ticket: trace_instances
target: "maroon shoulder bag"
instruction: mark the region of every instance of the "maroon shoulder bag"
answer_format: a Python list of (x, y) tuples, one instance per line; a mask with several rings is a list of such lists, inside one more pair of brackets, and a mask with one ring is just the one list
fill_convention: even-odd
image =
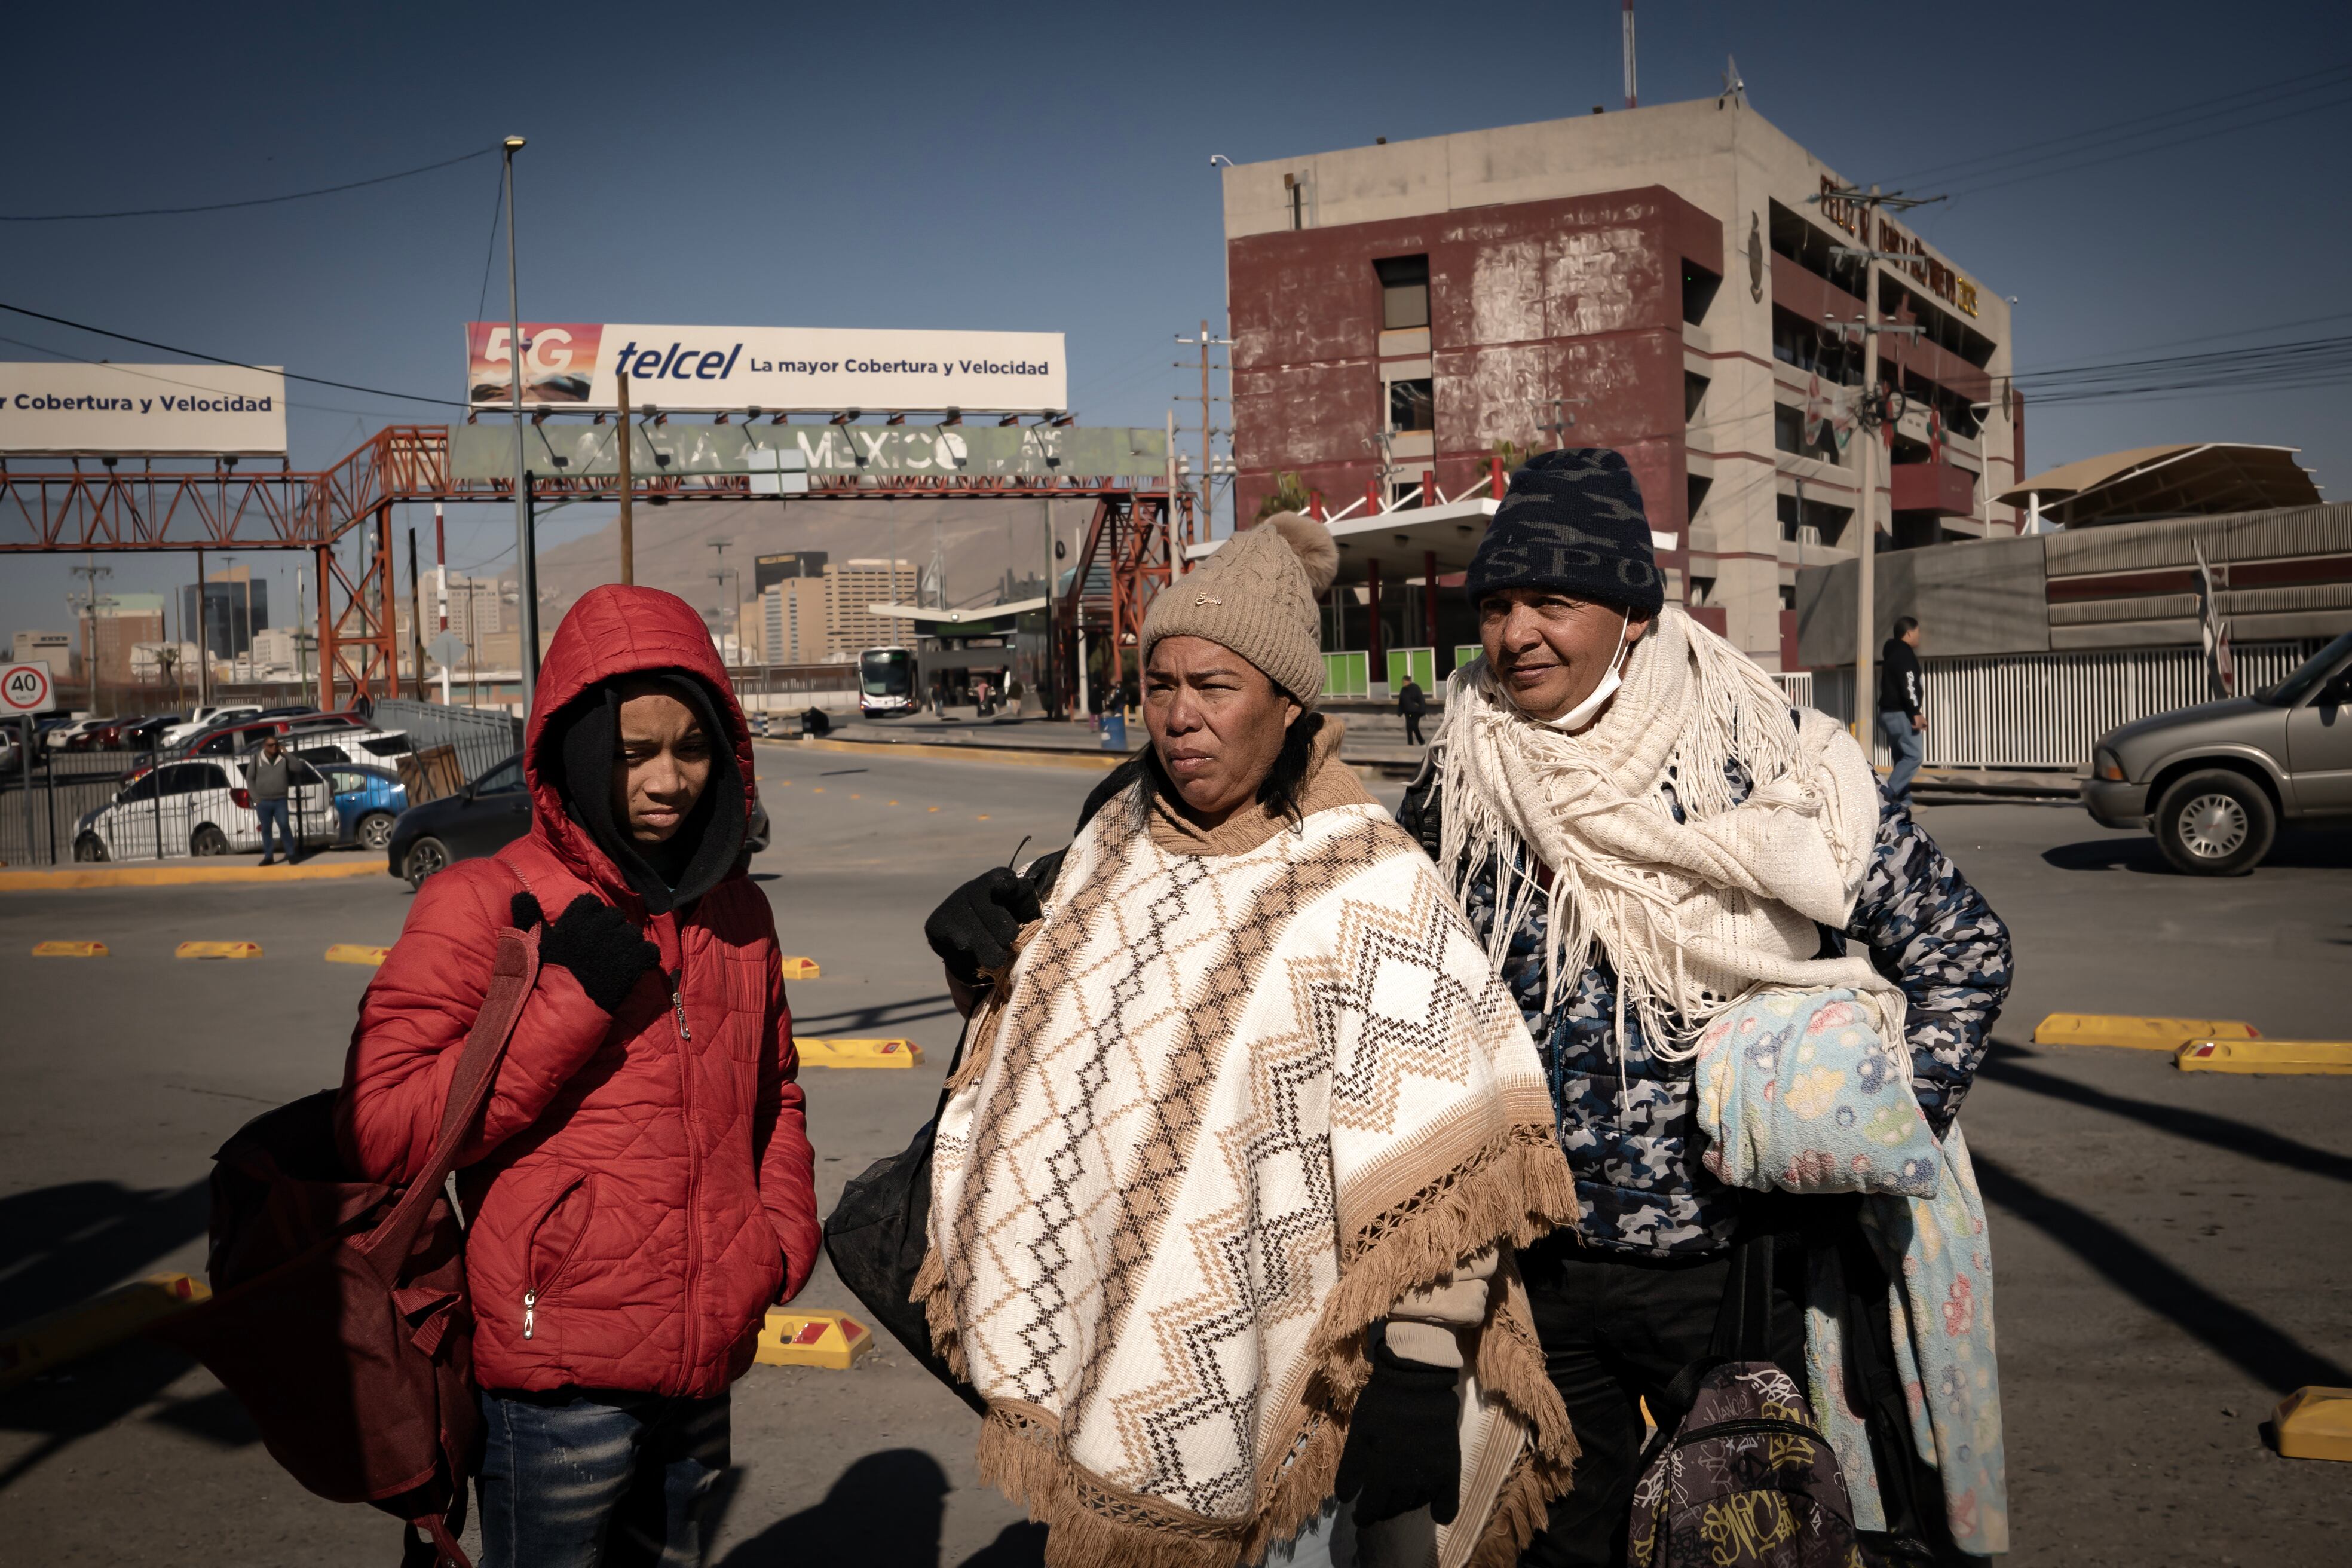
[(482, 1431), (473, 1387), (463, 1225), (443, 1188), (464, 1142), (480, 1120), (509, 1039), (537, 976), (537, 941), (511, 929), (499, 931), (493, 979), (454, 1072), (436, 1142), (427, 1165), (404, 1187), (353, 1179), (333, 1137), (334, 1090), (323, 1091), (266, 1112), (238, 1131), (217, 1152), (211, 1184), (209, 1275), (215, 1295), (149, 1331), (201, 1360), (243, 1405), (273, 1458), (309, 1490), (335, 1502), (367, 1502), (410, 1523), (404, 1564), (471, 1567), (459, 1547), (467, 1479), (478, 1463)]

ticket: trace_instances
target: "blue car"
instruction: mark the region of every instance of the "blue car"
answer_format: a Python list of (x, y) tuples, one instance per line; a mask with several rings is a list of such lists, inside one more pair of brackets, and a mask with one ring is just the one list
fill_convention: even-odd
[(352, 763), (320, 764), (320, 771), (329, 781), (338, 818), (337, 845), (383, 851), (391, 842), (394, 822), (408, 806), (407, 794), (397, 773), (392, 770)]

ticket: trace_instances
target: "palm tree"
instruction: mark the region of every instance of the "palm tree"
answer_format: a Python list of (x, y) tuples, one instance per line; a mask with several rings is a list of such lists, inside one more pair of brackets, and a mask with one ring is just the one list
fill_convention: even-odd
[(1313, 499), (1296, 472), (1277, 472), (1276, 489), (1261, 501), (1253, 522), (1263, 522), (1267, 517), (1285, 511), (1308, 514), (1313, 504)]

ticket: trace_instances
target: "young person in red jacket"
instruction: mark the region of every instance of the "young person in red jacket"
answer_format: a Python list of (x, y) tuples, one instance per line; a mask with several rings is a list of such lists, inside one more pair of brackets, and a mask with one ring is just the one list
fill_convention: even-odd
[(528, 726), (523, 764), (534, 810), (531, 832), (491, 858), (458, 863), (426, 882), (363, 1001), (349, 1056), (338, 1126), (346, 1155), (374, 1179), (404, 1180), (428, 1158), (459, 1050), (486, 994), (499, 928), (539, 928), (541, 968), (458, 1176), (475, 1326), (473, 1355), (488, 1438), (480, 1483), (485, 1568), (569, 1568), (612, 1561), (699, 1562), (704, 1504), (729, 1461), (729, 1384), (749, 1366), (765, 1309), (799, 1290), (819, 1255), (813, 1167), (770, 903), (745, 876), (745, 833), (754, 798), (749, 731), (699, 616), (674, 595), (607, 585), (583, 596), (551, 641)]

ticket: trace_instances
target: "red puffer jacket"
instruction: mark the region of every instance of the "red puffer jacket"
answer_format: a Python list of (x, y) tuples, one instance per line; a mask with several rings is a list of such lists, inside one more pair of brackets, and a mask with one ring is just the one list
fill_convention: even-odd
[(699, 676), (730, 731), (749, 808), (755, 796), (750, 733), (702, 623), (683, 601), (660, 591), (605, 585), (582, 597), (552, 639), (530, 716), (523, 762), (534, 805), (532, 831), (492, 858), (458, 863), (431, 879), (417, 895), (401, 937), (366, 992), (350, 1050), (337, 1121), (345, 1155), (375, 1180), (405, 1179), (427, 1160), (462, 1042), (487, 992), (498, 930), (510, 923), (510, 898), (528, 888), (550, 921), (587, 892), (629, 914), (660, 949), (661, 962), (608, 1016), (562, 967), (544, 967), (511, 1039), (478, 1140), (461, 1161), (477, 1378), (485, 1387), (541, 1391), (570, 1385), (702, 1397), (719, 1394), (749, 1365), (765, 1308), (797, 1292), (815, 1264), (820, 1240), (803, 1108), (771, 907), (738, 865), (683, 912), (655, 916), (562, 802), (562, 759), (539, 755), (549, 718), (590, 687), (629, 672), (675, 668)]

